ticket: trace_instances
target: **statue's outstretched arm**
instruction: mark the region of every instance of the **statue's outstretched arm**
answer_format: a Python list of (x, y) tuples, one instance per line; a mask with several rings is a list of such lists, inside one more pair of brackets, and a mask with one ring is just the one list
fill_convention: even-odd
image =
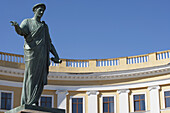
[(16, 33), (22, 36), (26, 35), (22, 30), (17, 22), (13, 21), (10, 21), (11, 25), (15, 27), (15, 31), (18, 32)]
[(51, 44), (51, 48), (50, 52), (54, 55), (54, 58), (51, 58), (52, 61), (56, 63), (62, 63), (62, 60), (60, 60), (55, 48), (53, 45), (54, 44)]

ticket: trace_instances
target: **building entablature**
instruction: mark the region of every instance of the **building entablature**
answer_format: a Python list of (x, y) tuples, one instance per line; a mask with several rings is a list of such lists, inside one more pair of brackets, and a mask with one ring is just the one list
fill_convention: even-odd
[[(170, 72), (170, 66), (169, 64), (167, 65), (160, 66), (145, 68), (137, 69), (121, 71), (109, 72), (104, 72), (86, 73), (72, 73), (54, 72), (50, 72), (48, 76), (48, 79), (51, 80), (58, 80), (75, 81), (86, 81), (107, 80), (127, 79), (134, 78), (151, 77), (153, 76), (169, 74)], [(0, 66), (0, 74), (3, 75), (17, 77), (23, 77), (24, 75), (24, 70), (20, 69), (11, 68)]]
[(66, 73), (52, 72), (50, 73), (48, 79), (51, 80), (63, 80), (80, 81), (87, 81), (104, 80), (109, 80), (124, 79), (135, 78), (150, 77), (158, 75), (169, 74), (170, 72), (170, 66), (169, 64), (167, 65), (154, 67), (138, 69), (122, 71), (110, 72), (104, 72), (88, 73)]

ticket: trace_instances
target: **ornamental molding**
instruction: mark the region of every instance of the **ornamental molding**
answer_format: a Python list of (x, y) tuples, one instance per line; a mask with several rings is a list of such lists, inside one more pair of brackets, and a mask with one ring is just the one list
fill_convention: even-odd
[(11, 68), (0, 66), (0, 75), (12, 76), (17, 77), (24, 77), (24, 70), (19, 69)]
[(101, 80), (109, 80), (124, 79), (131, 78), (146, 77), (160, 75), (165, 74), (169, 74), (170, 72), (170, 66), (168, 65), (164, 66), (162, 66), (150, 68), (146, 68), (133, 70), (122, 71), (112, 72), (103, 72), (99, 73), (101, 72), (90, 74), (74, 74), (76, 75), (72, 74), (62, 73), (57, 73), (53, 72), (49, 73), (48, 79), (51, 80), (61, 80), (78, 81), (84, 81)]
[(160, 86), (149, 86), (148, 89), (150, 91), (155, 90), (159, 90), (160, 88)]
[(122, 89), (117, 91), (118, 94), (125, 93), (129, 93), (131, 91), (128, 89)]
[(67, 90), (58, 90), (57, 89), (56, 94), (61, 94), (68, 95), (69, 94)]
[(89, 96), (94, 95), (98, 95), (99, 93), (99, 92), (95, 90), (90, 90), (92, 91), (88, 91), (85, 93)]
[[(160, 66), (145, 68), (137, 69), (121, 71), (105, 72), (101, 72), (87, 73), (80, 74), (82, 73), (76, 74), (72, 74), (61, 72), (50, 72), (48, 76), (48, 79), (51, 80), (61, 80), (78, 81), (83, 81), (106, 80), (126, 79), (130, 78), (147, 77), (159, 75), (165, 74), (169, 74), (170, 72), (170, 65), (162, 65), (164, 66)], [(17, 77), (24, 77), (24, 70), (20, 69), (11, 68), (5, 67), (0, 66), (0, 75), (3, 75)]]

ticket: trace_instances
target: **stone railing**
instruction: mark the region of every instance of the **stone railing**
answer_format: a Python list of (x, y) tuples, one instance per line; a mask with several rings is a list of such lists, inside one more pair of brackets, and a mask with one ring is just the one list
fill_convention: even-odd
[(17, 63), (24, 63), (24, 56), (22, 55), (13, 54), (9, 53), (0, 52), (0, 61), (14, 62)]
[(161, 60), (170, 58), (170, 51), (165, 51), (161, 52), (157, 52), (157, 53), (156, 56), (157, 54), (156, 58), (157, 60)]
[(66, 63), (66, 67), (89, 67), (89, 61), (87, 60), (68, 60), (67, 58)]
[[(50, 71), (55, 72), (59, 72), (78, 73), (82, 73), (97, 72), (101, 72), (116, 71), (133, 69), (150, 67), (164, 65), (170, 63), (170, 50), (166, 50), (168, 51), (164, 51), (147, 54), (143, 55), (133, 56), (124, 57), (107, 59), (93, 59), (85, 60), (67, 59), (63, 59), (62, 58), (63, 62), (62, 64), (58, 64), (54, 63), (51, 61), (50, 67)], [(24, 69), (24, 56), (22, 55), (12, 54), (8, 53), (0, 52), (0, 66), (4, 66), (22, 69)]]
[(127, 57), (127, 64), (131, 64), (144, 63), (149, 61), (149, 55), (141, 55), (139, 56)]
[(97, 59), (96, 61), (96, 65), (97, 67), (110, 66), (115, 66), (119, 65), (119, 59)]

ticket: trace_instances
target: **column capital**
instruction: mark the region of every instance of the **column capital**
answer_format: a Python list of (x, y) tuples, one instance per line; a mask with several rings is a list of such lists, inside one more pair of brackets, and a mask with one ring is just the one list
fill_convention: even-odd
[(90, 90), (92, 91), (88, 91), (85, 93), (89, 95), (87, 96), (94, 95), (98, 95), (99, 93), (99, 92), (95, 90)]
[(58, 90), (57, 89), (56, 94), (60, 94), (58, 93), (68, 95), (69, 94), (67, 90)]
[(128, 89), (119, 89), (121, 90), (117, 90), (118, 95), (119, 94), (124, 93), (129, 93), (131, 91)]
[(160, 88), (160, 86), (149, 86), (148, 89), (149, 91), (157, 89), (158, 91)]

